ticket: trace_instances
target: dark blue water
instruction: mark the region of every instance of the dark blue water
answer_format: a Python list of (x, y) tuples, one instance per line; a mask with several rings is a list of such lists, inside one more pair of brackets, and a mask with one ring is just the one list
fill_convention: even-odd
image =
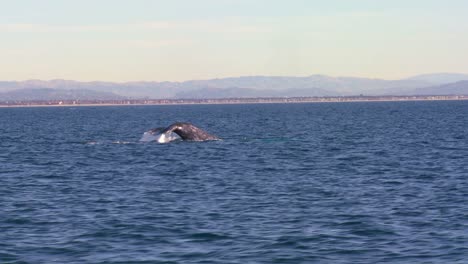
[[(0, 108), (0, 263), (468, 263), (468, 102), (384, 102), (378, 103), (337, 103), (315, 104), (170, 106), (46, 108)], [(150, 128), (168, 125), (175, 121), (190, 121), (225, 140), (210, 142), (138, 143), (140, 136)]]

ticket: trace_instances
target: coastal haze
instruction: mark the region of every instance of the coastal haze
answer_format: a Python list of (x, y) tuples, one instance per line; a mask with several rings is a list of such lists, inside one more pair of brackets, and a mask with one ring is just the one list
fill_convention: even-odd
[[(357, 0), (346, 1), (336, 0), (325, 1), (307, 0), (278, 1), (260, 0), (202, 0), (198, 1), (178, 0), (171, 1), (153, 0), (126, 1), (122, 0), (83, 1), (20, 0), (3, 2), (0, 11), (0, 81), (48, 80), (74, 80), (80, 82), (94, 82), (86, 87), (100, 88), (114, 86), (111, 92), (128, 97), (148, 96), (152, 98), (174, 97), (180, 92), (185, 96), (188, 88), (204, 89), (213, 88), (307, 89), (307, 93), (318, 94), (357, 94), (383, 88), (418, 88), (438, 84), (454, 82), (453, 78), (438, 77), (428, 78), (410, 78), (415, 75), (431, 73), (468, 73), (468, 33), (467, 2), (459, 0), (443, 1), (436, 0), (392, 1)], [(302, 76), (285, 85), (280, 78), (265, 81), (265, 85), (250, 82), (250, 77), (235, 78), (242, 76)], [(375, 80), (402, 80), (408, 78), (424, 83), (390, 83), (384, 85)], [(210, 91), (206, 90), (192, 95), (201, 96)], [(361, 82), (360, 78), (369, 78), (375, 81)], [(238, 92), (230, 90), (212, 96)], [(356, 81), (339, 76), (357, 77)], [(120, 84), (96, 83), (95, 80)], [(75, 83), (65, 85), (74, 89)], [(255, 95), (252, 91), (239, 92)], [(215, 80), (207, 82), (189, 80)]]
[(375, 1), (371, 0), (339, 1), (294, 0), (290, 1), (209, 0), (191, 1), (184, 0), (96, 1), (86, 0), (75, 2), (19, 0), (2, 3), (0, 10), (0, 101), (72, 100), (76, 101), (162, 99), (209, 99), (232, 98), (356, 96), (467, 95), (468, 53), (467, 17), (468, 1), (414, 0)]
[(431, 74), (421, 75), (399, 80), (390, 80), (348, 77), (333, 77), (322, 75), (314, 75), (303, 77), (254, 76), (205, 80), (196, 80), (181, 82), (128, 82), (124, 83), (106, 82), (83, 82), (67, 80), (53, 80), (47, 81), (37, 80), (0, 82), (0, 101), (36, 101), (59, 100), (112, 100), (135, 99), (213, 99), (236, 98), (289, 97), (361, 96), (397, 96), (416, 95), (420, 96), (429, 95), (468, 95), (468, 74)]

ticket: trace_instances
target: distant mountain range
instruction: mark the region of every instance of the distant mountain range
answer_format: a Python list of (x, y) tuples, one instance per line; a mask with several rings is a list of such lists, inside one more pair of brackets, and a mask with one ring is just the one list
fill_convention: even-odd
[(0, 101), (17, 100), (105, 100), (134, 99), (158, 99), (177, 98), (194, 99), (217, 98), (268, 97), (334, 96), (375, 95), (468, 95), (468, 74), (444, 73), (437, 73), (414, 76), (410, 78), (398, 80), (390, 80), (348, 77), (333, 77), (322, 75), (313, 75), (305, 77), (252, 76), (204, 80), (196, 80), (181, 82), (128, 82), (124, 83), (104, 82), (81, 82), (69, 80), (55, 80), (45, 81), (39, 80), (17, 81), (0, 81)]
[(407, 79), (409, 80), (422, 81), (431, 83), (436, 84), (444, 84), (457, 82), (463, 80), (468, 80), (468, 74), (450, 73), (437, 73), (433, 74), (426, 74), (414, 76)]
[(0, 101), (39, 101), (62, 100), (121, 100), (126, 98), (112, 93), (96, 91), (83, 89), (65, 90), (60, 89), (44, 88), (26, 88), (0, 93)]
[(407, 94), (416, 95), (468, 95), (468, 80), (463, 80), (465, 81), (460, 81), (452, 83), (444, 84), (430, 87), (422, 88), (418, 88), (411, 91)]

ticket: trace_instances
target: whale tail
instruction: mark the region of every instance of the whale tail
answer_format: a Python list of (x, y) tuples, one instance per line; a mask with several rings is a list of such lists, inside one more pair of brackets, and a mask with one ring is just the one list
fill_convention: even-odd
[(200, 141), (217, 140), (221, 140), (218, 137), (207, 132), (202, 129), (197, 127), (190, 123), (176, 122), (166, 128), (160, 127), (154, 128), (149, 130), (145, 132), (139, 142), (146, 142), (155, 141), (161, 143), (165, 143), (181, 138), (179, 139), (190, 141)]
[(178, 122), (171, 125), (162, 131), (161, 130), (161, 134), (173, 133), (177, 134), (180, 138), (184, 140), (195, 141), (220, 140), (217, 136), (210, 134), (202, 129), (197, 127), (190, 123)]

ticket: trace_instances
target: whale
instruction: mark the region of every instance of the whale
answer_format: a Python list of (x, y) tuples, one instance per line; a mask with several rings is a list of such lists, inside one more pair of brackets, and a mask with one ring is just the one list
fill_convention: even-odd
[(184, 122), (176, 122), (165, 128), (161, 127), (153, 128), (146, 132), (144, 134), (140, 141), (145, 142), (151, 141), (155, 141), (159, 143), (167, 143), (179, 139), (186, 141), (201, 141), (220, 140), (220, 138), (207, 132), (204, 130), (190, 123)]

